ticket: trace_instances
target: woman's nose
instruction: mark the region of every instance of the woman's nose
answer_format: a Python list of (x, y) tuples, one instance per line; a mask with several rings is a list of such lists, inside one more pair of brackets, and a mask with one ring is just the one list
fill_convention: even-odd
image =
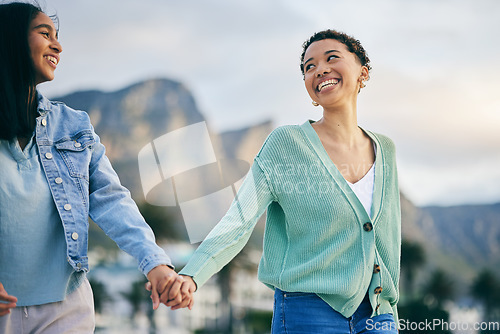
[(52, 44), (51, 46), (51, 50), (52, 49), (58, 53), (61, 53), (63, 49), (61, 44), (60, 43), (57, 39), (55, 39)]
[(317, 67), (317, 74), (316, 72), (317, 77), (321, 77), (331, 72), (331, 68), (327, 65), (321, 65)]

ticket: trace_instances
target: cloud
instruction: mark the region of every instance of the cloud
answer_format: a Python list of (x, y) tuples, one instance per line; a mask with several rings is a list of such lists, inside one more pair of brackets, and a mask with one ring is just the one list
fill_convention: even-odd
[[(40, 87), (49, 97), (84, 88), (118, 89), (136, 81), (153, 77), (169, 77), (179, 80), (191, 89), (202, 111), (208, 118), (211, 127), (220, 130), (230, 129), (272, 118), (277, 125), (299, 123), (309, 118), (320, 119), (322, 110), (313, 107), (303, 85), (298, 65), (302, 42), (314, 32), (326, 28), (334, 28), (349, 33), (361, 40), (371, 58), (373, 67), (372, 78), (359, 97), (358, 114), (360, 124), (377, 132), (388, 134), (397, 143), (402, 181), (417, 204), (438, 203), (449, 189), (448, 203), (500, 199), (500, 195), (489, 184), (499, 185), (497, 154), (500, 150), (498, 85), (500, 45), (498, 41), (500, 4), (497, 0), (426, 0), (417, 2), (396, 0), (370, 1), (325, 0), (301, 1), (222, 1), (124, 0), (118, 4), (92, 0), (83, 2), (60, 0), (46, 0), (49, 13), (53, 7), (60, 16), (61, 28), (60, 35), (64, 50), (55, 81)], [(462, 177), (469, 172), (475, 182), (464, 182)]]
[(475, 78), (470, 75), (465, 86), (460, 77), (462, 72), (443, 77), (439, 74), (423, 80), (384, 68), (362, 93), (359, 109), (360, 123), (365, 123), (369, 127), (389, 135), (395, 142), (397, 146), (401, 172), (401, 180), (411, 199), (420, 205), (431, 204), (446, 204), (487, 201), (488, 197), (492, 201), (499, 198), (500, 173), (497, 172), (500, 155), (500, 133), (498, 129), (500, 122), (500, 101), (494, 93), (495, 81), (486, 75)]

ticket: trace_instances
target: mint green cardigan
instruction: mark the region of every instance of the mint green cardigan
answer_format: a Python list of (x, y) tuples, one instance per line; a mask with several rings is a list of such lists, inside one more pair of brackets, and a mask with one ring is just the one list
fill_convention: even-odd
[(192, 277), (199, 287), (237, 255), (247, 242), (260, 216), (267, 210), (267, 218), (264, 237), (263, 252), (258, 271), (258, 279), (268, 286), (290, 292), (314, 292), (334, 309), (346, 317), (350, 317), (356, 310), (367, 293), (373, 308), (372, 316), (391, 312), (398, 322), (396, 306), (399, 297), (398, 286), (400, 268), (401, 216), (394, 143), (387, 137), (364, 130), (376, 145), (375, 178), (372, 213), (370, 217), (326, 152), (309, 121), (301, 125), (279, 127), (268, 136), (229, 210), (198, 248), (181, 273)]

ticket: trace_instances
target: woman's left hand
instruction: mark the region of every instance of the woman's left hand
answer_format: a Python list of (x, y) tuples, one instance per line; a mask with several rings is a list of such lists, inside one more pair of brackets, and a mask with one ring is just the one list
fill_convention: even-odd
[(172, 301), (166, 304), (166, 305), (171, 307), (172, 310), (174, 310), (186, 307), (188, 307), (191, 311), (194, 303), (193, 293), (197, 290), (197, 286), (192, 277), (183, 275), (180, 276), (183, 277), (184, 281), (181, 286), (180, 290), (182, 297), (182, 302), (176, 302)]

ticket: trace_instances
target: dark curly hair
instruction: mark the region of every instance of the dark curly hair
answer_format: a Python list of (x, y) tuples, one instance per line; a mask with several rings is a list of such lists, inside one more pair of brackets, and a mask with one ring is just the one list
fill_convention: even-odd
[(370, 61), (366, 52), (359, 40), (342, 32), (339, 32), (335, 30), (328, 29), (328, 30), (321, 31), (314, 34), (306, 41), (302, 45), (303, 50), (301, 55), (300, 64), (300, 68), (303, 75), (304, 75), (304, 66), (303, 64), (306, 51), (310, 45), (314, 42), (326, 39), (333, 39), (338, 41), (345, 45), (349, 51), (357, 56), (362, 66), (366, 66), (370, 72), (371, 68)]

